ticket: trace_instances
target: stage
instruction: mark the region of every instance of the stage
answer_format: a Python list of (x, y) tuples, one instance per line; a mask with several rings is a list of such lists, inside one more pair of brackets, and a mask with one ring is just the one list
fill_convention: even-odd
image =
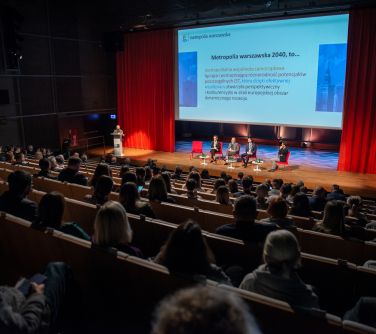
[[(261, 171), (254, 171), (255, 166), (249, 164), (247, 168), (243, 168), (240, 163), (235, 164), (235, 169), (230, 169), (221, 161), (203, 166), (201, 159), (196, 158), (190, 159), (190, 153), (184, 152), (176, 152), (172, 153), (149, 150), (136, 149), (130, 148), (124, 148), (124, 157), (131, 158), (132, 164), (142, 166), (150, 159), (156, 160), (158, 166), (166, 166), (167, 169), (174, 170), (177, 165), (181, 166), (186, 172), (190, 166), (194, 166), (201, 170), (205, 168), (209, 170), (210, 175), (218, 177), (223, 170), (234, 177), (241, 171), (246, 175), (251, 174), (256, 182), (262, 182), (266, 179), (281, 178), (286, 182), (296, 182), (302, 179), (308, 188), (314, 188), (318, 185), (324, 186), (328, 191), (332, 184), (338, 184), (343, 188), (346, 193), (368, 197), (376, 198), (376, 175), (370, 174), (361, 174), (346, 172), (339, 172), (334, 168), (312, 164), (302, 163), (299, 159), (295, 159), (293, 152), (290, 159), (290, 165), (284, 169), (280, 169), (274, 172), (267, 171), (272, 167), (271, 159), (260, 157), (265, 159), (265, 163), (261, 167)], [(103, 155), (103, 148), (101, 149), (93, 149), (88, 153), (99, 156)], [(113, 148), (106, 148), (106, 153), (112, 152)], [(320, 151), (315, 151), (314, 155), (320, 155)], [(300, 149), (308, 152), (309, 150)]]

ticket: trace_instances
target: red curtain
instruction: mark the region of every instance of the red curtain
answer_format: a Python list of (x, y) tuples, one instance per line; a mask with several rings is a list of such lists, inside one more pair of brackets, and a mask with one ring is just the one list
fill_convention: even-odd
[(175, 65), (174, 30), (161, 30), (156, 31), (124, 34), (124, 51), (117, 54), (117, 77), (118, 111), (119, 124), (125, 130), (125, 146), (134, 148), (149, 149), (172, 152), (174, 151), (174, 126), (175, 116), (174, 93), (174, 71)]
[(338, 166), (338, 170), (363, 173), (376, 173), (376, 80), (376, 9), (363, 9), (350, 12), (346, 81), (342, 135), (341, 142)]

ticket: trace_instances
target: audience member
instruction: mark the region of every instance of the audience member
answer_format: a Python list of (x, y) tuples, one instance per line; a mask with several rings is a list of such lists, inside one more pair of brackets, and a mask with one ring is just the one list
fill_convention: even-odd
[(57, 165), (56, 170), (62, 170), (64, 168), (64, 164), (65, 160), (64, 161), (64, 156), (60, 154), (61, 155), (57, 155), (56, 158)]
[[(347, 204), (348, 208), (347, 215), (345, 215), (356, 219), (356, 224), (362, 227), (366, 227), (369, 222), (368, 218), (365, 214), (361, 212), (362, 206), (362, 200), (360, 196), (349, 196), (347, 199)], [(347, 224), (351, 224), (355, 221), (352, 220), (350, 221), (346, 221)]]
[(218, 179), (216, 179), (214, 183), (213, 188), (211, 192), (211, 193), (216, 194), (217, 190), (220, 186), (226, 186), (226, 183), (224, 179), (220, 178)]
[(269, 196), (275, 195), (279, 196), (280, 194), (280, 190), (283, 184), (283, 180), (281, 179), (276, 178), (271, 181), (271, 185), (272, 189), (269, 192)]
[(271, 196), (269, 199), (267, 212), (270, 218), (266, 218), (260, 221), (264, 222), (276, 224), (280, 228), (288, 229), (296, 227), (293, 221), (286, 217), (289, 209), (286, 201), (283, 197), (279, 196)]
[(294, 199), (294, 197), (300, 192), (300, 188), (301, 188), (299, 185), (295, 184), (296, 185), (292, 185), (292, 187), (290, 193), (287, 197), (286, 199), (290, 206), (291, 204), (292, 206)]
[(54, 156), (49, 156), (48, 159), (50, 163), (50, 170), (52, 171), (56, 171), (58, 166), (57, 162), (56, 161), (56, 157)]
[(58, 181), (72, 183), (81, 185), (86, 186), (88, 182), (87, 178), (84, 174), (80, 173), (80, 169), (81, 161), (79, 158), (75, 157), (70, 157), (68, 161), (68, 166), (61, 171), (58, 177)]
[(238, 172), (237, 177), (237, 182), (240, 187), (242, 184), (242, 180), (244, 176), (244, 173), (242, 172)]
[(245, 277), (239, 287), (243, 289), (287, 302), (294, 308), (319, 308), (319, 303), (318, 298), (313, 291), (311, 287), (307, 285), (301, 280), (296, 271), (301, 266), (300, 253), (300, 248), (296, 237), (290, 232), (286, 230), (279, 230), (270, 233), (266, 239), (264, 247), (263, 256), (264, 264)]
[(256, 188), (256, 199), (257, 209), (264, 210), (268, 208), (268, 195), (269, 187), (265, 184), (259, 184)]
[(146, 166), (144, 167), (145, 171), (145, 184), (149, 184), (152, 178), (152, 172), (150, 167), (148, 166)]
[(89, 203), (97, 205), (102, 205), (108, 201), (109, 200), (109, 196), (111, 192), (113, 189), (113, 181), (111, 177), (107, 175), (101, 175), (97, 180), (93, 195), (86, 195), (85, 198)]
[(343, 204), (339, 201), (333, 200), (327, 202), (324, 209), (323, 221), (316, 223), (313, 229), (315, 231), (330, 234), (342, 236), (345, 234), (345, 220), (344, 209)]
[(125, 175), (124, 174), (130, 171), (130, 167), (127, 165), (123, 165), (125, 164), (121, 165), (119, 172), (119, 178), (121, 178)]
[(208, 279), (231, 285), (231, 283), (229, 279), (221, 269), (215, 265), (215, 259), (202, 234), (200, 226), (195, 222), (188, 220), (188, 221), (179, 225), (170, 235), (167, 241), (157, 256), (154, 261), (159, 264), (166, 266), (170, 272), (194, 277), (198, 276), (203, 276)]
[(166, 171), (164, 172), (162, 172), (161, 175), (164, 181), (165, 181), (167, 192), (170, 194), (176, 194), (176, 191), (174, 189), (173, 190), (171, 185), (170, 174)]
[(138, 192), (136, 184), (132, 182), (127, 182), (121, 187), (119, 197), (119, 202), (122, 204), (128, 214), (129, 213), (139, 215), (143, 215), (147, 217), (154, 218), (156, 217), (152, 209), (148, 203), (140, 200), (139, 192)]
[(129, 171), (125, 173), (124, 173), (122, 177), (121, 184), (122, 185), (128, 182), (132, 182), (136, 184), (137, 182), (137, 178), (136, 174), (130, 171)]
[(309, 202), (311, 210), (318, 211), (320, 212), (324, 210), (326, 202), (326, 192), (324, 188), (320, 186), (318, 187), (316, 187), (313, 193), (313, 195), (309, 198)]
[(50, 161), (48, 158), (44, 158), (40, 160), (39, 159), (39, 164), (40, 170), (36, 175), (35, 173), (34, 177), (42, 177), (50, 179), (57, 179), (57, 177), (53, 176), (51, 173), (51, 166)]
[(203, 169), (200, 176), (201, 176), (201, 179), (210, 179), (210, 175), (208, 170), (207, 169)]
[(260, 332), (256, 323), (247, 306), (237, 295), (218, 289), (211, 288), (203, 286), (199, 286), (178, 291), (173, 295), (166, 298), (161, 302), (155, 312), (151, 334), (207, 334), (211, 333), (220, 334), (259, 334)]
[(342, 189), (337, 184), (333, 184), (332, 187), (332, 191), (326, 195), (328, 196), (326, 197), (328, 201), (333, 200), (347, 201), (346, 200), (346, 198), (344, 194)]
[(233, 195), (239, 192), (238, 188), (238, 184), (236, 180), (232, 179), (233, 180), (229, 180), (228, 185), (229, 190), (232, 195)]
[(251, 192), (253, 184), (253, 177), (251, 176), (247, 176), (242, 179), (242, 183), (243, 191), (238, 193), (234, 194), (235, 197), (239, 197), (245, 195), (252, 195)]
[(136, 176), (136, 185), (139, 187), (144, 187), (145, 185), (145, 177), (146, 173), (144, 168), (142, 167), (137, 167), (135, 172)]
[(50, 228), (55, 229), (62, 232), (85, 240), (90, 240), (90, 236), (75, 222), (69, 222), (65, 223), (63, 218), (64, 214), (65, 204), (65, 200), (63, 195), (57, 192), (52, 192), (44, 195), (41, 199), (38, 208), (38, 218), (34, 221), (32, 226), (35, 228), (45, 230), (43, 229)]
[(7, 180), (9, 185), (9, 190), (4, 192), (0, 197), (0, 210), (29, 221), (34, 221), (37, 215), (37, 204), (31, 200), (27, 199), (27, 195), (30, 193), (32, 186), (32, 178), (30, 174), (23, 171), (19, 170), (14, 172), (9, 175)]
[(197, 184), (195, 180), (193, 179), (188, 179), (186, 182), (185, 186), (187, 190), (187, 198), (197, 200), (197, 199), (201, 199), (201, 196), (198, 196), (197, 191)]
[(174, 179), (179, 180), (183, 179), (182, 175), (183, 171), (181, 167), (180, 166), (176, 166), (175, 171), (172, 175), (171, 178)]
[(14, 155), (15, 162), (13, 163), (16, 165), (28, 165), (30, 164), (26, 161), (24, 153), (20, 152), (19, 152)]
[(193, 170), (188, 175), (187, 179), (194, 179), (196, 182), (196, 187), (197, 191), (202, 191), (202, 183), (200, 174), (197, 171)]
[(175, 203), (175, 199), (168, 195), (168, 194), (165, 182), (162, 176), (158, 174), (158, 176), (153, 177), (150, 182), (148, 191), (149, 193), (149, 200), (151, 201), (166, 202)]
[(106, 249), (114, 248), (122, 252), (124, 252), (132, 256), (143, 257), (141, 250), (131, 245), (133, 234), (132, 230), (129, 224), (125, 209), (120, 203), (112, 201), (108, 201), (100, 208), (96, 216), (94, 224), (93, 244), (97, 246)]
[(223, 225), (217, 228), (216, 233), (222, 235), (239, 239), (250, 242), (262, 243), (265, 239), (267, 234), (272, 231), (276, 229), (275, 224), (263, 223), (256, 223), (255, 221), (257, 214), (256, 200), (252, 197), (248, 195), (243, 195), (235, 200), (234, 209), (233, 213), (235, 220), (235, 224), (229, 224)]
[(371, 327), (376, 328), (376, 316), (375, 318), (376, 310), (376, 297), (361, 297), (358, 301), (356, 305), (350, 310), (346, 312), (343, 318), (345, 320), (351, 321), (363, 324)]
[(296, 194), (294, 198), (292, 206), (289, 213), (291, 215), (302, 217), (312, 217), (313, 215), (310, 208), (308, 196), (306, 194), (300, 192), (300, 193)]
[(96, 167), (93, 175), (89, 183), (90, 186), (94, 188), (96, 188), (96, 185), (99, 178), (103, 175), (109, 176), (110, 178), (112, 177), (112, 173), (111, 169), (109, 165), (105, 163), (99, 163)]
[(291, 183), (283, 183), (283, 184), (280, 189), (280, 193), (279, 195), (283, 197), (284, 200), (285, 198), (285, 201), (290, 194), (292, 189), (292, 187)]
[(232, 206), (232, 203), (230, 199), (229, 193), (229, 189), (225, 186), (221, 185), (223, 186), (218, 187), (216, 194), (216, 202), (218, 202), (220, 204), (225, 205)]

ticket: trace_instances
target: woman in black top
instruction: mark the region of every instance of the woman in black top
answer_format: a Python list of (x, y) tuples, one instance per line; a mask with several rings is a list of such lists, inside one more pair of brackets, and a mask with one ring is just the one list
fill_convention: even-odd
[(144, 215), (151, 218), (155, 218), (155, 214), (149, 204), (140, 200), (140, 197), (137, 188), (136, 184), (132, 182), (127, 182), (122, 186), (120, 190), (119, 201), (124, 207), (127, 213), (130, 213), (140, 215)]

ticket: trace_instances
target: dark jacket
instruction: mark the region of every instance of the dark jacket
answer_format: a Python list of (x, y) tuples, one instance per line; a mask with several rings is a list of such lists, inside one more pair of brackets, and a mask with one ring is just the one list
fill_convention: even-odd
[(240, 288), (249, 291), (261, 294), (265, 296), (284, 301), (294, 307), (315, 308), (319, 308), (318, 298), (312, 290), (312, 288), (303, 282), (296, 273), (292, 273), (291, 278), (286, 278), (281, 275), (264, 264), (245, 277), (240, 285)]
[(334, 200), (345, 201), (346, 199), (346, 197), (341, 190), (336, 190), (327, 194), (327, 201)]
[(154, 212), (148, 203), (146, 203), (142, 205), (134, 208), (125, 207), (127, 213), (129, 213), (137, 215), (143, 215), (147, 217), (153, 218), (157, 218), (156, 217)]
[(289, 152), (289, 151), (286, 146), (285, 148), (280, 148), (278, 152), (279, 160), (281, 162), (286, 162), (287, 156)]
[(55, 179), (56, 181), (57, 177), (53, 176), (49, 171), (40, 171), (39, 173), (35, 174), (34, 175), (35, 178), (40, 177), (42, 177), (50, 179)]
[(263, 219), (259, 222), (274, 224), (278, 227), (281, 228), (285, 229), (294, 228), (296, 227), (295, 223), (291, 220), (287, 218), (276, 218), (270, 217), (268, 218)]
[(36, 203), (26, 198), (21, 198), (13, 194), (6, 190), (0, 197), (0, 210), (29, 221), (34, 221), (37, 215), (37, 209), (38, 207)]
[(277, 229), (276, 224), (262, 223), (257, 223), (247, 222), (241, 223), (239, 223), (222, 225), (216, 229), (216, 233), (222, 235), (242, 240), (247, 242), (251, 242), (260, 243), (264, 242), (266, 237), (268, 233)]
[(85, 186), (87, 186), (88, 182), (86, 176), (79, 172), (77, 172), (69, 168), (64, 168), (60, 173), (58, 177), (58, 180), (62, 182), (65, 182), (77, 184)]
[(5, 334), (26, 334), (40, 333), (46, 331), (48, 327), (49, 312), (45, 296), (35, 293), (26, 298), (24, 296), (18, 289), (10, 287), (0, 287), (0, 333)]
[(309, 202), (311, 210), (317, 211), (321, 211), (320, 212), (324, 210), (326, 203), (327, 202), (325, 198), (321, 198), (315, 195), (309, 198)]

